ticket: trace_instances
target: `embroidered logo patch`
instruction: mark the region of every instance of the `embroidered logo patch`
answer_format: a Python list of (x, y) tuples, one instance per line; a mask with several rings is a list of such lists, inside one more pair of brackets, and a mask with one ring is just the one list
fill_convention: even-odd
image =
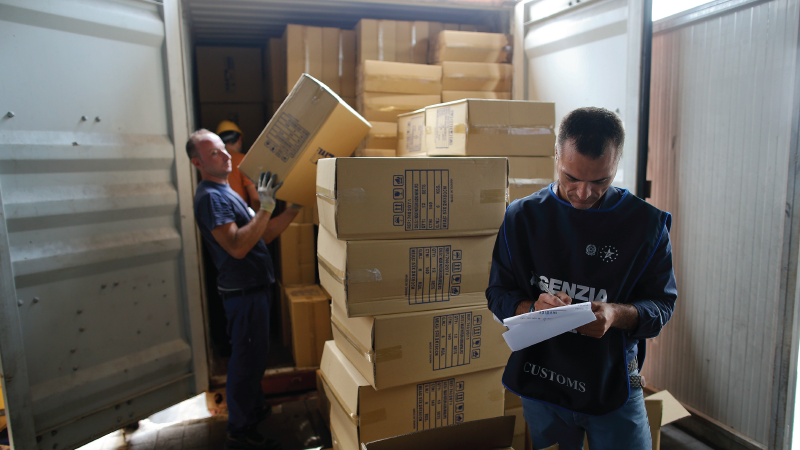
[(600, 251), (600, 258), (605, 262), (612, 262), (618, 257), (618, 252), (616, 248), (611, 246), (604, 246)]
[(594, 245), (591, 244), (586, 247), (586, 254), (589, 256), (594, 256), (596, 253), (597, 249), (595, 245)]

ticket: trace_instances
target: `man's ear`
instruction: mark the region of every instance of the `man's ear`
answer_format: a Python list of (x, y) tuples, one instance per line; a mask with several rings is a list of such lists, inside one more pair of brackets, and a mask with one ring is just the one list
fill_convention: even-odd
[(192, 157), (190, 160), (193, 166), (199, 170), (202, 170), (202, 162), (199, 157)]

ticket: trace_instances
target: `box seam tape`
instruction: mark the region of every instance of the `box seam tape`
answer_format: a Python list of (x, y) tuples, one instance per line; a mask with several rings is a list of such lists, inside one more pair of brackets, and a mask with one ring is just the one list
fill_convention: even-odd
[(328, 261), (322, 256), (318, 252), (317, 256), (319, 265), (327, 272), (332, 276), (340, 283), (344, 286), (346, 283), (346, 276), (345, 272), (337, 269)]
[(357, 351), (363, 355), (367, 361), (371, 363), (375, 363), (375, 357), (374, 353), (370, 350), (365, 349), (346, 329), (340, 322), (337, 318), (332, 315), (331, 320), (332, 324), (353, 347)]
[(330, 391), (333, 395), (334, 399), (344, 411), (352, 423), (357, 426), (359, 425), (359, 417), (356, 413), (351, 412), (336, 389), (332, 386), (324, 371), (320, 371), (321, 376), (325, 385)]
[(525, 186), (536, 185), (550, 184), (554, 181), (552, 179), (544, 178), (509, 178), (508, 181), (509, 185), (513, 185), (516, 187), (521, 187)]

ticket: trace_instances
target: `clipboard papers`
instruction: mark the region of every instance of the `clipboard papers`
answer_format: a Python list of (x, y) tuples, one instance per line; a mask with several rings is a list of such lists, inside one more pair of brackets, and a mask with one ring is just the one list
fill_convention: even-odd
[(505, 319), (502, 323), (510, 329), (502, 335), (511, 351), (517, 351), (551, 338), (591, 322), (595, 321), (595, 316), (591, 309), (591, 303), (586, 302), (522, 314)]

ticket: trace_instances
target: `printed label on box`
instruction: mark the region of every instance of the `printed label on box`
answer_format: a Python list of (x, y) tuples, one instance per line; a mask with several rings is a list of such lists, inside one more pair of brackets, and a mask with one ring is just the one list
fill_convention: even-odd
[(481, 335), (480, 321), (474, 320), (479, 316), (473, 316), (472, 312), (437, 316), (433, 318), (433, 340), (431, 357), (434, 371), (470, 364), (472, 360), (480, 357)]
[(422, 140), (424, 136), (424, 115), (420, 115), (417, 117), (413, 117), (408, 121), (406, 131), (406, 151), (409, 153), (421, 152), (422, 148)]
[(454, 131), (453, 127), (454, 113), (451, 107), (443, 107), (436, 110), (435, 136), (435, 148), (450, 148), (453, 144), (453, 137)]
[(433, 246), (429, 247), (412, 247), (409, 251), (409, 272), (406, 277), (406, 293), (410, 305), (449, 301), (451, 296), (456, 296), (460, 293), (460, 289), (454, 291), (453, 287), (458, 287), (461, 282), (461, 274), (454, 273), (453, 262), (456, 253), (461, 254), (461, 250), (452, 250), (450, 246)]
[[(452, 201), (452, 181), (449, 176), (449, 170), (407, 170), (404, 175), (393, 175), (393, 211), (404, 210), (405, 218), (403, 223), (406, 231), (449, 229), (449, 205)], [(392, 223), (396, 226), (400, 226), (395, 215)], [(406, 207), (397, 207), (396, 202), (403, 202)]]
[(417, 384), (417, 405), (414, 412), (415, 422), (415, 430), (420, 431), (464, 422), (464, 402), (465, 398), (464, 391), (465, 387), (463, 381), (457, 382), (453, 379)]
[(310, 135), (309, 131), (304, 128), (296, 119), (286, 112), (280, 114), (274, 126), (270, 130), (264, 143), (267, 148), (284, 162), (295, 157), (299, 151), (304, 146)]

